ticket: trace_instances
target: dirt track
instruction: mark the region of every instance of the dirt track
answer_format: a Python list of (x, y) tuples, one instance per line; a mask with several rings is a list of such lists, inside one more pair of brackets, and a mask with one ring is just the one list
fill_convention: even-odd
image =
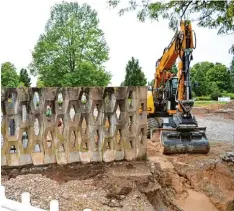
[[(81, 210), (85, 208), (90, 208), (94, 211), (99, 210), (154, 210), (159, 211), (163, 210), (168, 211), (172, 210), (197, 211), (234, 211), (234, 164), (229, 162), (222, 161), (220, 157), (223, 153), (234, 150), (232, 135), (231, 131), (234, 127), (234, 118), (233, 114), (226, 111), (215, 113), (219, 109), (215, 108), (205, 108), (201, 109), (194, 109), (194, 113), (197, 117), (199, 123), (207, 126), (207, 136), (210, 138), (211, 150), (208, 155), (179, 155), (165, 156), (159, 152), (157, 137), (154, 141), (148, 140), (148, 161), (144, 162), (124, 162), (89, 164), (74, 164), (66, 166), (61, 166), (33, 167), (17, 169), (10, 169), (4, 168), (2, 171), (2, 182), (6, 187), (6, 195), (10, 198), (20, 200), (20, 194), (26, 190), (31, 193), (31, 203), (42, 208), (48, 209), (50, 200), (55, 199), (59, 199), (60, 210)], [(234, 109), (233, 104), (229, 105)]]

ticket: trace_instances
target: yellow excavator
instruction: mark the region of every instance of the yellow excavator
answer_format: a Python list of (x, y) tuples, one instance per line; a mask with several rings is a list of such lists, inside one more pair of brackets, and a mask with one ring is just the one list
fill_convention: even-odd
[[(156, 63), (156, 70), (153, 85), (149, 86), (148, 89), (147, 102), (148, 138), (150, 138), (153, 130), (160, 128), (160, 141), (164, 154), (191, 153), (198, 153), (205, 154), (209, 152), (210, 147), (205, 132), (207, 127), (198, 127), (198, 124), (191, 112), (194, 102), (192, 98), (192, 88), (190, 78), (190, 63), (193, 58), (192, 53), (196, 46), (196, 37), (190, 21), (185, 20), (180, 22), (180, 30), (177, 30), (172, 40), (167, 48), (165, 48), (162, 56)], [(178, 59), (178, 70), (177, 75), (172, 72), (172, 68)]]

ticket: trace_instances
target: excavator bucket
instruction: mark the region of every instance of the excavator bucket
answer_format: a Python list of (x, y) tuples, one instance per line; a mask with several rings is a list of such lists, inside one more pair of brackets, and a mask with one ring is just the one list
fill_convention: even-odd
[(184, 131), (182, 130), (180, 131), (174, 128), (169, 128), (165, 129), (161, 129), (160, 140), (163, 147), (163, 154), (172, 154), (187, 153), (196, 154), (194, 153), (201, 154), (206, 154), (209, 152), (210, 148), (208, 140), (205, 134), (205, 129), (207, 128), (199, 128), (193, 129), (189, 131)]

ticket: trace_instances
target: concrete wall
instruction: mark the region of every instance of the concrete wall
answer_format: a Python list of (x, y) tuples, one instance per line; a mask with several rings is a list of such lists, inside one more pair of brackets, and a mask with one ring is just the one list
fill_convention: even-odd
[[(25, 165), (29, 164), (40, 165), (54, 163), (63, 164), (75, 162), (92, 162), (99, 161), (110, 162), (116, 160), (129, 160), (142, 159), (146, 158), (147, 114), (146, 110), (147, 96), (147, 87), (117, 87), (95, 88), (83, 88), (77, 87), (75, 88), (15, 88), (1, 89), (1, 107), (2, 111), (1, 126), (2, 141), (1, 156), (1, 165), (14, 166)], [(139, 113), (139, 108), (143, 108), (143, 112)]]

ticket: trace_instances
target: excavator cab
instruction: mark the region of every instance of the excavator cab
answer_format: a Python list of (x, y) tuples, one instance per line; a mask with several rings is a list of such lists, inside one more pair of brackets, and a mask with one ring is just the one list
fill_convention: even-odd
[(176, 108), (177, 104), (175, 100), (176, 93), (178, 85), (178, 77), (173, 77), (168, 80), (167, 81), (165, 85), (164, 98), (167, 99), (166, 107), (168, 115), (169, 114), (174, 114), (176, 112)]

